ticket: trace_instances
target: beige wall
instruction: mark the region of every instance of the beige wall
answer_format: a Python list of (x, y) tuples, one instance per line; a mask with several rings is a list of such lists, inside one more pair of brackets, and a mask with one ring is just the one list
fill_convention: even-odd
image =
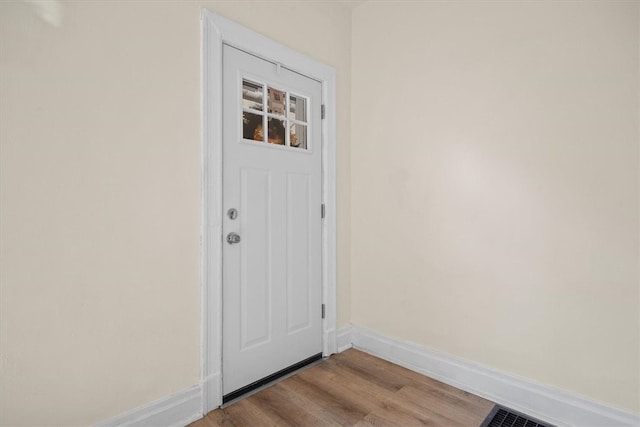
[(489, 2), (384, 2), (368, 2), (354, 9), (352, 27), (352, 319), (353, 323), (638, 413), (639, 409), (639, 202), (638, 163), (639, 23), (637, 2)]
[(349, 191), (349, 148), (350, 10), (332, 2), (291, 2), (115, 1), (61, 2), (62, 20), (58, 24), (56, 10), (43, 9), (41, 19), (36, 6), (22, 1), (0, 2), (0, 41), (1, 259), (0, 426), (83, 425), (94, 423), (199, 383), (200, 252), (200, 9), (204, 6), (334, 67), (337, 71), (338, 104), (339, 300), (339, 324), (349, 321)]

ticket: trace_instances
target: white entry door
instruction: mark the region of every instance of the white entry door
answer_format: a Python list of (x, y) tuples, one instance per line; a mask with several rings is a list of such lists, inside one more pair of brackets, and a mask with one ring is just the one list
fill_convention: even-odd
[(223, 49), (223, 280), (223, 394), (227, 396), (302, 361), (322, 353), (321, 225), (321, 83), (234, 48), (225, 45)]

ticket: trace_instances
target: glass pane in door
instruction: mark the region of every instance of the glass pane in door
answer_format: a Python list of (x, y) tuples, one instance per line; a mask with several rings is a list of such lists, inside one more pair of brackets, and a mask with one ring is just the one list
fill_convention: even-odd
[(268, 143), (280, 145), (285, 145), (285, 121), (273, 118), (268, 118)]
[(307, 99), (297, 96), (291, 95), (289, 105), (289, 118), (292, 120), (307, 122)]
[(268, 111), (269, 113), (281, 116), (285, 116), (286, 92), (270, 87), (268, 87)]
[(290, 125), (290, 146), (293, 147), (303, 149), (307, 149), (307, 126), (300, 124), (294, 124), (296, 123)]
[(243, 112), (243, 138), (246, 139), (263, 142), (264, 141), (263, 120), (263, 115), (246, 112)]
[(258, 110), (263, 111), (263, 85), (256, 83), (243, 79), (242, 93), (243, 103), (243, 108), (250, 109)]

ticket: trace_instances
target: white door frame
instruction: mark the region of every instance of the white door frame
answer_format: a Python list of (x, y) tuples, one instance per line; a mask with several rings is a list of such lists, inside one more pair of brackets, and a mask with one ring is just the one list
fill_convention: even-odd
[(336, 130), (335, 107), (335, 70), (330, 67), (207, 10), (203, 8), (202, 17), (202, 125), (202, 232), (201, 317), (201, 379), (203, 415), (222, 404), (222, 187), (222, 45), (227, 44), (322, 82), (322, 95), (326, 113), (322, 125), (322, 202), (325, 206), (325, 217), (322, 228), (322, 299), (325, 306), (325, 318), (323, 322), (323, 355), (327, 356), (336, 352), (336, 178), (335, 162), (336, 156), (335, 138)]

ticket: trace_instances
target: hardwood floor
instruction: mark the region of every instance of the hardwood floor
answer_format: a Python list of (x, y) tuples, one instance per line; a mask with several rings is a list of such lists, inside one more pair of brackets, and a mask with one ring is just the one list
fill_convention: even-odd
[(478, 427), (495, 404), (486, 400), (359, 351), (352, 349), (336, 355), (229, 406), (209, 413), (205, 418), (193, 423), (188, 427), (239, 426), (407, 426)]

